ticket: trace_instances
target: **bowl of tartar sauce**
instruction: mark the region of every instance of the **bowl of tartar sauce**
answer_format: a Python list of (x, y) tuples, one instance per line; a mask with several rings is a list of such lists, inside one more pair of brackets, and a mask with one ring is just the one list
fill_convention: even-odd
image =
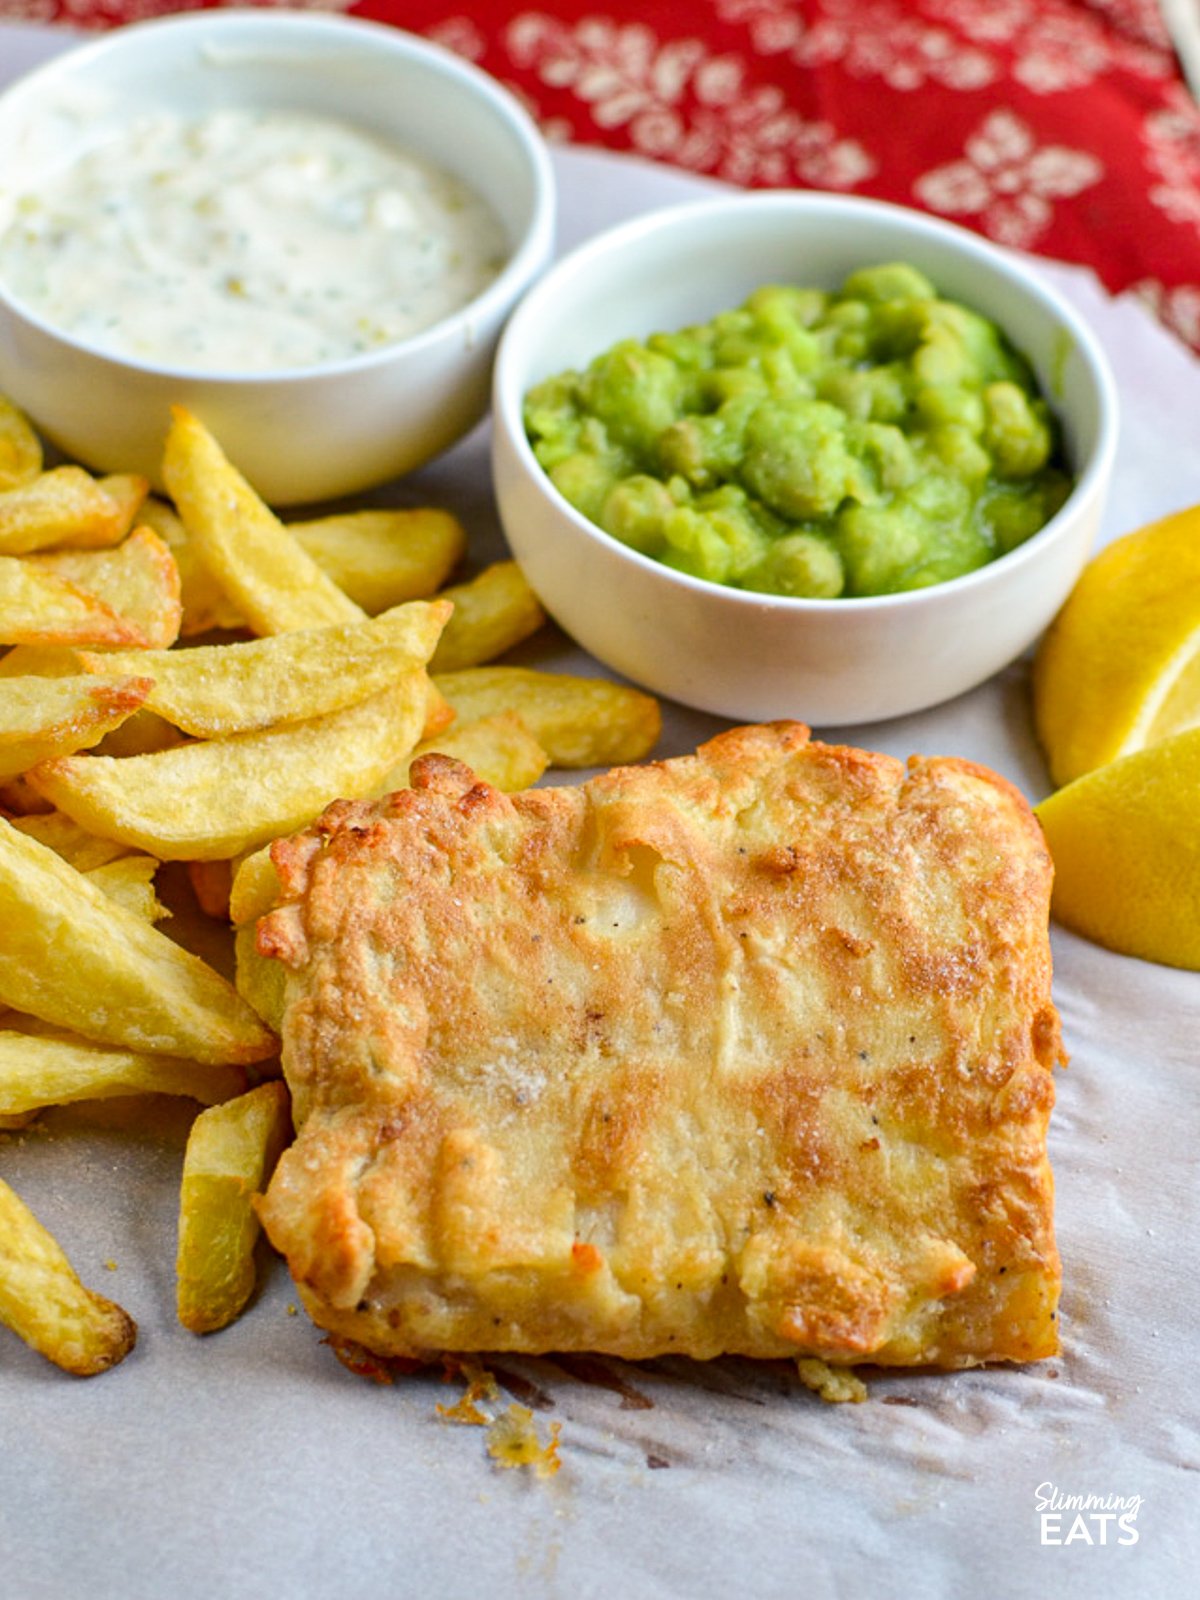
[(393, 28), (343, 17), (270, 11), (205, 11), (134, 24), (65, 53), (0, 94), (0, 385), (62, 450), (99, 470), (136, 470), (156, 479), (172, 403), (185, 404), (204, 420), (266, 499), (281, 506), (353, 493), (412, 470), (454, 443), (485, 414), (495, 342), (511, 308), (548, 263), (553, 247), (554, 185), (545, 144), (518, 101), (490, 77), (440, 47)]

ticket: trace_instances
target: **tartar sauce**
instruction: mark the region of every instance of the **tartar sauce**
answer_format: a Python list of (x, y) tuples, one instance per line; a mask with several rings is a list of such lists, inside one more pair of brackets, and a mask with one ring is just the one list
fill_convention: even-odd
[(10, 294), (53, 325), (97, 347), (156, 363), (182, 364), (206, 370), (269, 371), (338, 361), (411, 336), (468, 302), (496, 276), (507, 254), (503, 227), (488, 206), (462, 182), (425, 160), (339, 121), (297, 112), (224, 109), (190, 120), (159, 114), (138, 119), (17, 200), (0, 240), (0, 274)]

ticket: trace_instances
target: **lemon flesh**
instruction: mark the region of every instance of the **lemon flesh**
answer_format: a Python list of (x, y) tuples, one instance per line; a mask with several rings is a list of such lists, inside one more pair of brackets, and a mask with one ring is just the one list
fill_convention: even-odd
[(1055, 866), (1052, 912), (1063, 925), (1116, 952), (1175, 967), (1200, 971), (1200, 727), (1166, 739), (1086, 774), (1036, 806)]
[(1200, 505), (1173, 514), (1111, 543), (1090, 562), (1038, 648), (1033, 677), (1035, 725), (1055, 784), (1061, 786), (1103, 765), (1200, 724)]

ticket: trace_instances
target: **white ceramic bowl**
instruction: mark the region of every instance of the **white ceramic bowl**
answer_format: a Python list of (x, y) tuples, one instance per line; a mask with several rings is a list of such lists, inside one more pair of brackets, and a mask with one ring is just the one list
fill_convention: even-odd
[(519, 103), (487, 75), (437, 46), (383, 25), (318, 14), (211, 10), (135, 24), (66, 53), (13, 85), (0, 99), (0, 209), (7, 188), (23, 189), (134, 114), (163, 108), (189, 117), (226, 104), (307, 111), (347, 120), (420, 153), (461, 177), (494, 207), (508, 236), (511, 256), (498, 277), (464, 308), (409, 339), (335, 364), (255, 375), (170, 368), (98, 351), (58, 331), (0, 290), (0, 385), (64, 451), (96, 468), (157, 473), (170, 402), (183, 402), (201, 416), (267, 500), (284, 505), (354, 492), (415, 468), (454, 442), (485, 414), (495, 340), (514, 303), (551, 258), (554, 224), (554, 182), (545, 144)]
[[(964, 230), (889, 204), (810, 192), (745, 193), (662, 210), (602, 234), (561, 261), (527, 294), (500, 340), (493, 385), (493, 471), (501, 518), (510, 546), (548, 610), (569, 634), (602, 662), (666, 697), (737, 720), (794, 717), (819, 726), (875, 721), (937, 704), (984, 681), (1028, 647), (1062, 604), (1085, 560), (1102, 513), (1115, 454), (1117, 409), (1114, 381), (1096, 340), (1076, 313), (1025, 264)], [(855, 267), (903, 259), (926, 272), (944, 295), (960, 299), (998, 323), (1030, 360), (1064, 427), (1065, 444), (1078, 484), (1060, 512), (1028, 542), (977, 572), (927, 589), (876, 598), (808, 600), (745, 592), (682, 575), (618, 542), (583, 517), (556, 491), (534, 457), (522, 425), (522, 399), (534, 383), (568, 367), (579, 367), (623, 337), (676, 329), (740, 304), (755, 287), (772, 281), (833, 288)]]

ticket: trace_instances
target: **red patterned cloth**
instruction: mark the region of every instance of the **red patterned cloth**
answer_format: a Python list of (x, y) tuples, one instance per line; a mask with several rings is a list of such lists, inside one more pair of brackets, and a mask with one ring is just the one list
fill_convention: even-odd
[[(1002, 242), (1092, 267), (1111, 291), (1134, 290), (1183, 338), (1200, 351), (1200, 110), (1186, 88), (1156, 0), (690, 0), (560, 0), (543, 8), (513, 0), (321, 0), (311, 9), (342, 10), (400, 25), (444, 43), (514, 88), (551, 138), (605, 145), (747, 185), (819, 187), (882, 197), (949, 217)], [(181, 0), (0, 0), (0, 17), (98, 27), (194, 7)]]

